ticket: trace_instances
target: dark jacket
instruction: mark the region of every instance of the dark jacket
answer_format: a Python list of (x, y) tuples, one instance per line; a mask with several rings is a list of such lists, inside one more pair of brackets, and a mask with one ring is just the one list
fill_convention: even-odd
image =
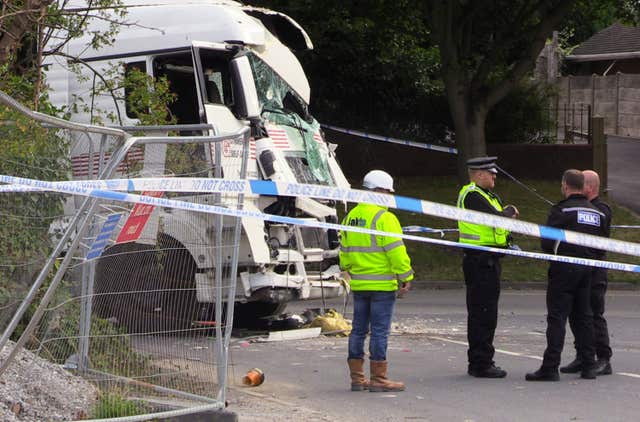
[[(609, 205), (598, 197), (596, 197), (591, 200), (591, 203), (599, 209), (605, 216), (604, 220), (605, 232), (605, 237), (610, 237), (610, 230), (612, 218), (612, 211)], [(598, 250), (598, 259), (603, 259), (606, 255), (606, 251)]]
[[(586, 199), (585, 195), (574, 194), (559, 202), (551, 208), (546, 225), (552, 227), (588, 234), (598, 236), (606, 236), (608, 232), (609, 221), (605, 214), (594, 205)], [(587, 247), (549, 239), (541, 239), (541, 246), (544, 252), (553, 254), (585, 258), (598, 259), (600, 251), (596, 249)]]

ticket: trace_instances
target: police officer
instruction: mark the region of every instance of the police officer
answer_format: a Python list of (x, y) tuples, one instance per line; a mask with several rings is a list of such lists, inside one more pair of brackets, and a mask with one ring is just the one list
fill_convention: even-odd
[[(597, 359), (596, 364), (596, 375), (608, 375), (612, 373), (610, 361), (612, 350), (609, 344), (609, 338), (607, 322), (604, 317), (605, 303), (605, 297), (608, 282), (606, 268), (592, 267), (591, 292), (591, 305), (593, 316), (595, 350)], [(612, 213), (610, 206), (599, 198), (600, 181), (597, 173), (592, 170), (586, 170), (582, 172), (584, 176), (584, 193), (588, 200), (604, 214), (602, 221), (607, 238), (610, 234), (610, 228)], [(576, 373), (582, 370), (582, 362), (578, 354), (575, 360), (566, 366), (560, 368), (561, 373)], [(568, 318), (574, 337), (577, 330), (575, 321), (576, 317), (573, 311)], [(605, 259), (606, 251), (598, 250), (596, 259)]]
[[(577, 264), (551, 261), (548, 272), (548, 283), (546, 299), (547, 305), (547, 347), (544, 353), (542, 365), (536, 372), (526, 374), (526, 381), (559, 381), (558, 369), (564, 342), (567, 316), (573, 312), (575, 316), (575, 326), (576, 346), (582, 363), (581, 377), (585, 379), (594, 379), (596, 375), (594, 358), (595, 354), (593, 335), (593, 317), (590, 304), (590, 285), (592, 271), (591, 267)], [(563, 174), (561, 190), (565, 199), (553, 206), (550, 211), (547, 222), (549, 226), (599, 236), (606, 235), (605, 215), (589, 201), (583, 193), (584, 183), (584, 175), (578, 170), (570, 169)], [(598, 253), (595, 249), (548, 239), (540, 239), (543, 252), (573, 257), (588, 258), (596, 258)]]
[[(495, 351), (493, 341), (497, 323), (499, 294), (500, 295), (501, 254), (469, 249), (465, 249), (463, 260), (463, 269), (466, 287), (466, 299), (468, 314), (467, 324), (468, 350), (468, 375), (481, 378), (502, 378), (506, 376), (506, 371), (495, 365), (493, 359)], [(496, 163), (497, 157), (478, 157), (466, 161), (470, 183), (462, 187), (458, 196), (457, 206), (464, 209), (473, 210), (500, 216), (515, 218), (520, 214), (514, 205), (503, 206), (499, 197), (493, 191), (497, 174)], [(507, 248), (510, 236), (508, 231), (504, 229), (458, 221), (460, 243), (490, 247)]]
[[(402, 239), (394, 236), (381, 236), (355, 232), (341, 231), (340, 265), (342, 270), (347, 271), (354, 302), (352, 329), (348, 343), (348, 363), (351, 379), (351, 391), (360, 391), (368, 389), (372, 392), (393, 391), (404, 391), (404, 383), (387, 379), (387, 342), (397, 290), (401, 294), (406, 293), (414, 276), (410, 260)], [(387, 208), (372, 204), (360, 203), (348, 213), (341, 224), (368, 229), (400, 234), (402, 230), (398, 220)], [(382, 170), (373, 170), (365, 175), (363, 182), (364, 188), (375, 192), (388, 193), (394, 192), (392, 176)], [(364, 341), (370, 328), (369, 354), (370, 358), (370, 382), (364, 377)]]

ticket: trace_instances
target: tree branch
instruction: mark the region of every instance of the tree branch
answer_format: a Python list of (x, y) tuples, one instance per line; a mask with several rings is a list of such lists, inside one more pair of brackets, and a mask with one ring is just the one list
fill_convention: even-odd
[(122, 125), (122, 119), (120, 110), (118, 104), (115, 89), (111, 89), (109, 84), (102, 74), (88, 63), (77, 57), (72, 56), (64, 53), (59, 52), (54, 55), (66, 58), (77, 63), (81, 64), (90, 70), (94, 76), (98, 77), (103, 83), (105, 87), (109, 92), (113, 100), (117, 115), (119, 124)]
[(487, 105), (491, 107), (503, 99), (533, 67), (538, 56), (545, 44), (547, 39), (554, 29), (558, 27), (562, 19), (571, 8), (575, 0), (564, 0), (559, 2), (548, 14), (544, 9), (542, 4), (539, 10), (542, 16), (545, 16), (532, 32), (533, 34), (533, 39), (528, 49), (523, 52), (522, 56), (509, 71), (503, 80), (487, 94)]

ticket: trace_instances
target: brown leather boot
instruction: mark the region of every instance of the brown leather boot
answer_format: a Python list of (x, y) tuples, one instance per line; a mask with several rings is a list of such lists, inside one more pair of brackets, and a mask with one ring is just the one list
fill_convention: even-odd
[(387, 371), (387, 361), (372, 361), (370, 362), (371, 378), (369, 389), (370, 392), (381, 392), (404, 391), (405, 387), (404, 383), (390, 380), (386, 377)]
[(366, 378), (364, 374), (364, 359), (348, 359), (348, 364), (350, 372), (351, 382), (351, 391), (361, 391), (365, 390), (369, 388), (369, 382)]

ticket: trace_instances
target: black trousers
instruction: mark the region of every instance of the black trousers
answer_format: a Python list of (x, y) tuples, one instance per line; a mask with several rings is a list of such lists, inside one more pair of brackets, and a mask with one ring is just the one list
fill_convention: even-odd
[(463, 260), (463, 269), (466, 287), (466, 301), (468, 314), (467, 323), (467, 336), (469, 345), (468, 354), (469, 368), (482, 369), (494, 364), (493, 358), (495, 351), (493, 344), (494, 335), (497, 324), (498, 310), (498, 303), (500, 292), (500, 281), (501, 267), (498, 255), (485, 253), (465, 253)]
[[(608, 283), (607, 270), (603, 268), (597, 268), (592, 268), (591, 291), (590, 300), (593, 317), (594, 337), (595, 349), (597, 358), (609, 360), (613, 354), (610, 346), (607, 322), (604, 317), (605, 307), (605, 297)], [(576, 335), (575, 315), (573, 311), (569, 317), (569, 322), (572, 332)], [(576, 342), (576, 349), (579, 353)]]
[(542, 367), (551, 370), (557, 370), (560, 364), (566, 331), (566, 322), (569, 315), (574, 313), (575, 332), (577, 349), (584, 366), (589, 367), (595, 363), (595, 352), (593, 334), (593, 317), (590, 302), (590, 288), (592, 268), (580, 265), (559, 263), (552, 262), (548, 272), (549, 281), (546, 295), (547, 307), (547, 347), (544, 354)]

